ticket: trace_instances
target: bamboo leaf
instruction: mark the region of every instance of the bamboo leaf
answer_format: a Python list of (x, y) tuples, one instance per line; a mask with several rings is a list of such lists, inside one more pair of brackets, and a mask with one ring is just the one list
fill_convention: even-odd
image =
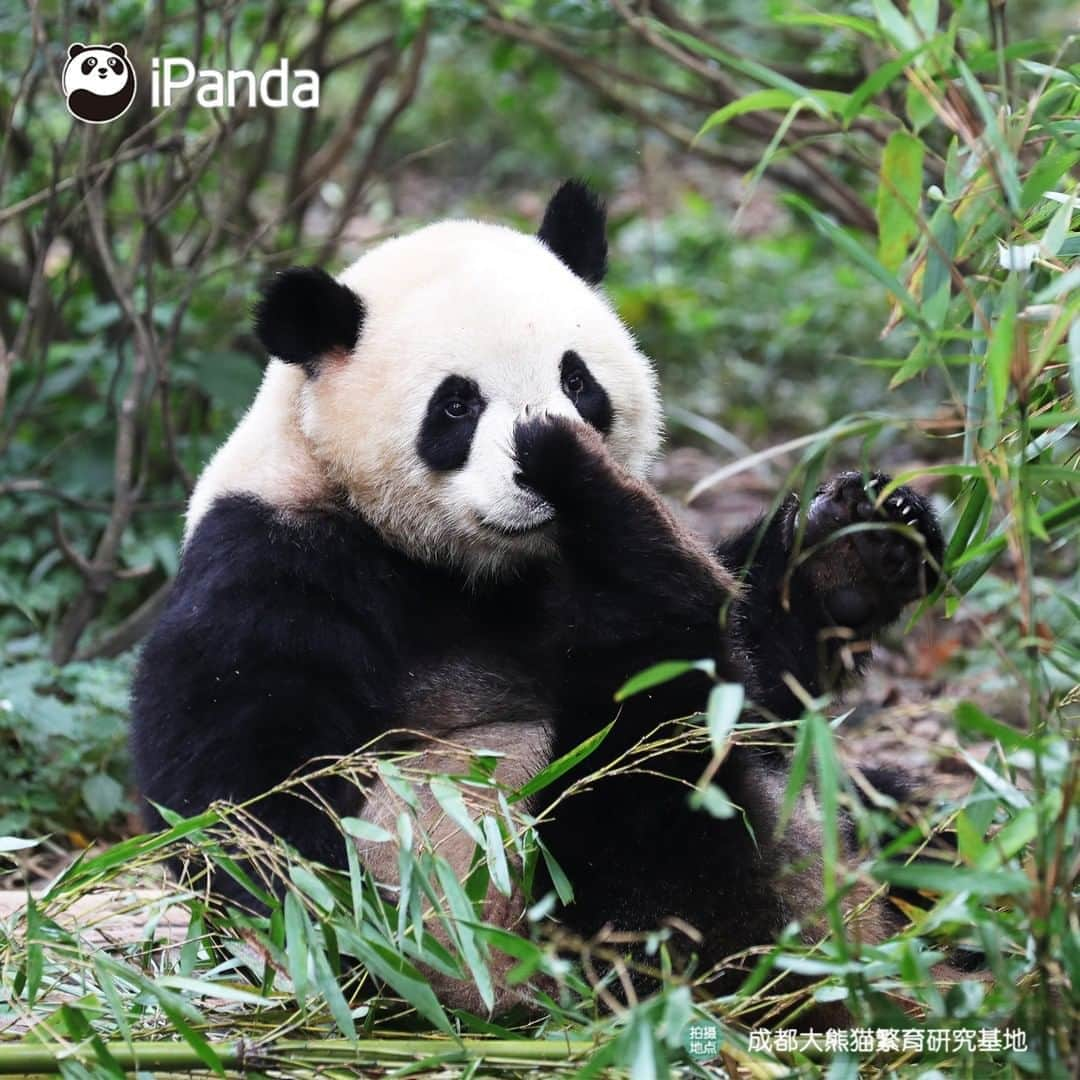
[(744, 114), (756, 111), (785, 110), (798, 101), (807, 101), (808, 99), (796, 97), (791, 91), (778, 89), (763, 89), (749, 94), (712, 113), (697, 132), (699, 137), (714, 129), (721, 128), (732, 119)]
[(361, 818), (349, 817), (340, 819), (342, 827), (347, 834), (363, 841), (381, 843), (392, 841), (394, 837), (389, 831), (373, 823)]
[(1031, 880), (1019, 870), (986, 870), (925, 862), (906, 865), (878, 864), (872, 867), (873, 876), (879, 881), (906, 888), (921, 889), (942, 894), (961, 893), (983, 896), (1021, 894), (1031, 890)]
[(503, 895), (511, 896), (512, 888), (503, 838), (498, 822), (492, 815), (485, 815), (483, 819), (483, 828), (485, 839), (485, 856), (492, 882)]
[(436, 800), (447, 815), (476, 843), (482, 844), (484, 839), (481, 830), (469, 813), (460, 789), (456, 783), (443, 777), (435, 776), (430, 779), (429, 786)]
[(436, 874), (446, 900), (451, 917), (451, 926), (459, 944), (462, 956), (485, 1005), (490, 1012), (494, 1004), (494, 991), (491, 977), (481, 952), (475, 933), (470, 925), (475, 916), (473, 906), (449, 863), (445, 859), (435, 858)]
[(990, 394), (991, 416), (999, 419), (1004, 409), (1008, 390), (1013, 353), (1018, 291), (1018, 276), (1010, 272), (1005, 284), (986, 360)]
[(308, 869), (299, 865), (291, 865), (289, 869), (289, 875), (294, 884), (312, 900), (324, 912), (331, 912), (335, 905), (334, 896), (326, 885)]
[(985, 127), (985, 134), (994, 151), (998, 178), (1010, 210), (1016, 215), (1021, 212), (1021, 197), (1016, 158), (1004, 137), (996, 111), (991, 105), (982, 86), (964, 61), (957, 57), (957, 67), (966, 88), (977, 106)]
[(995, 739), (1008, 749), (1022, 748), (1034, 749), (1038, 744), (1038, 739), (1025, 735), (1015, 729), (988, 716), (972, 702), (964, 701), (957, 705), (954, 714), (958, 727), (962, 730), (973, 732)]
[(890, 0), (872, 0), (872, 5), (879, 24), (889, 39), (899, 48), (903, 50), (910, 50), (916, 48), (920, 43), (918, 34), (913, 26), (899, 11)]
[(544, 789), (595, 751), (607, 736), (616, 721), (612, 721), (602, 729), (550, 764), (509, 797), (509, 802), (514, 803), (519, 802)]
[(450, 1022), (427, 980), (404, 956), (381, 943), (360, 934), (346, 926), (338, 927), (339, 939), (343, 949), (360, 961), (375, 977), (388, 986), (434, 1026), (448, 1035), (454, 1035)]
[(891, 135), (883, 151), (877, 195), (876, 211), (879, 229), (878, 259), (885, 268), (895, 273), (905, 259), (911, 242), (918, 236), (919, 226), (917, 213), (921, 201), (924, 149), (922, 141), (902, 130)]
[(920, 328), (928, 330), (918, 305), (906, 288), (893, 273), (868, 252), (861, 242), (804, 199), (795, 195), (786, 195), (784, 201), (797, 208), (810, 219), (820, 233), (888, 289), (897, 299), (906, 315)]
[(536, 836), (536, 841), (547, 868), (557, 895), (563, 904), (570, 904), (573, 900), (574, 894), (572, 886), (561, 867), (543, 842)]
[(706, 715), (707, 726), (714, 755), (720, 756), (725, 750), (731, 734), (741, 714), (745, 698), (744, 687), (738, 683), (720, 683), (712, 689), (709, 696)]
[(712, 661), (677, 661), (673, 660), (660, 662), (631, 677), (614, 695), (615, 702), (620, 702), (634, 695), (661, 685), (692, 671), (704, 671), (710, 674), (716, 669)]
[(920, 53), (927, 47), (923, 44), (876, 68), (851, 94), (842, 115), (843, 124), (847, 126), (862, 113), (866, 104), (899, 77)]
[(951, 296), (952, 266), (956, 251), (958, 232), (955, 218), (947, 205), (940, 205), (935, 211), (930, 222), (930, 237), (927, 250), (927, 261), (922, 290), (923, 311), (930, 326), (939, 330), (944, 326)]
[(1073, 322), (1069, 330), (1067, 342), (1070, 379), (1072, 383), (1074, 399), (1080, 402), (1080, 318), (1076, 318)]

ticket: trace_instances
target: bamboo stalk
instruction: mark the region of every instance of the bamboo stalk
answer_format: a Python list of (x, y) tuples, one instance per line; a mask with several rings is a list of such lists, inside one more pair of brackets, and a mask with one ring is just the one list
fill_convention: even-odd
[[(225, 1069), (257, 1068), (271, 1061), (314, 1059), (323, 1063), (372, 1064), (436, 1056), (463, 1060), (480, 1059), (492, 1063), (569, 1062), (595, 1049), (594, 1043), (578, 1040), (504, 1040), (470, 1039), (456, 1040), (415, 1038), (383, 1039), (291, 1041), (287, 1040), (255, 1045), (242, 1040), (210, 1044)], [(107, 1052), (124, 1071), (206, 1069), (206, 1065), (194, 1048), (185, 1043), (160, 1041), (105, 1042)], [(0, 1075), (58, 1074), (62, 1060), (96, 1057), (94, 1048), (87, 1043), (78, 1053), (66, 1045), (49, 1046), (25, 1044), (0, 1046)]]

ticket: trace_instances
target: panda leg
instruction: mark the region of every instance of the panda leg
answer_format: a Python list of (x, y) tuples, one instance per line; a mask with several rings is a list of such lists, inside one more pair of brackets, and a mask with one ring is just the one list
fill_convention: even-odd
[(876, 494), (890, 482), (886, 475), (875, 474), (865, 481), (861, 473), (845, 471), (819, 487), (801, 524), (797, 497), (792, 496), (769, 518), (721, 545), (716, 554), (732, 571), (743, 573), (743, 590), (732, 609), (732, 625), (750, 662), (750, 696), (762, 710), (784, 719), (799, 716), (803, 707), (782, 676), (789, 673), (812, 697), (839, 685), (864, 670), (872, 637), (897, 619), (905, 606), (934, 587), (944, 545), (935, 515), (923, 498), (907, 487), (899, 487), (881, 505)]

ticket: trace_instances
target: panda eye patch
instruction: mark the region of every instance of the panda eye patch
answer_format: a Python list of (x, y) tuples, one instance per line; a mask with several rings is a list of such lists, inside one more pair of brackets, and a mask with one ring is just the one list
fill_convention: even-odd
[(82, 62), (81, 69), (84, 74), (90, 74), (95, 68), (97, 63), (96, 59), (92, 57), (88, 57)]
[(108, 62), (109, 67), (115, 72), (119, 73), (122, 69), (122, 64), (118, 59), (114, 58), (110, 58)]
[(437, 471), (450, 471), (463, 467), (467, 461), (478, 422), (487, 404), (475, 380), (458, 375), (445, 377), (431, 395), (416, 443), (417, 452), (422, 461), (430, 468)]
[(583, 359), (572, 349), (563, 354), (560, 367), (560, 379), (563, 392), (573, 404), (582, 418), (602, 434), (609, 433), (614, 417), (614, 411), (607, 393), (594, 376)]

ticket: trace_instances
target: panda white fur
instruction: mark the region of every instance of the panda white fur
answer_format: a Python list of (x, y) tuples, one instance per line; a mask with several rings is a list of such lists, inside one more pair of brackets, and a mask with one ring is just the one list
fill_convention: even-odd
[[(343, 756), (393, 728), (508, 751), (499, 779), (516, 785), (614, 718), (613, 694), (629, 676), (662, 659), (715, 657), (722, 676), (743, 682), (756, 709), (784, 718), (801, 714), (785, 674), (816, 694), (837, 677), (841, 639), (868, 638), (932, 583), (942, 537), (920, 496), (902, 487), (880, 508), (858, 474), (841, 474), (822, 487), (807, 510), (803, 543), (821, 550), (789, 574), (797, 534), (795, 501), (712, 553), (681, 529), (643, 477), (660, 441), (661, 416), (654, 370), (597, 288), (606, 267), (604, 208), (582, 184), (570, 180), (554, 194), (537, 237), (469, 220), (434, 225), (380, 245), (335, 279), (315, 268), (288, 270), (271, 281), (256, 311), (256, 332), (273, 359), (253, 406), (201, 477), (190, 505), (181, 567), (166, 610), (142, 652), (135, 688), (133, 743), (139, 786), (149, 800), (184, 814), (262, 794), (316, 756)], [(605, 927), (640, 932), (673, 917), (699, 929), (701, 962), (711, 965), (748, 946), (769, 942), (793, 917), (811, 918), (820, 899), (820, 855), (812, 821), (774, 835), (785, 774), (782, 754), (735, 747), (716, 778), (754, 825), (755, 842), (741, 817), (722, 821), (688, 808), (685, 790), (705, 765), (696, 754), (671, 753), (650, 772), (619, 776), (564, 801), (542, 833), (576, 889), (561, 921), (584, 936)], [(627, 701), (588, 771), (624, 752), (658, 723), (702, 710), (711, 683), (702, 675), (689, 675)], [(310, 802), (280, 794), (257, 805), (262, 825), (314, 859), (342, 867), (346, 853), (339, 828)], [(870, 529), (821, 543), (844, 524), (875, 519), (914, 525), (925, 539), (920, 547), (896, 531)], [(340, 815), (357, 814), (355, 787), (327, 779), (319, 793)], [(449, 858), (464, 877), (474, 846), (436, 823)], [(361, 853), (376, 879), (393, 883), (397, 861), (377, 845)], [(393, 823), (392, 793), (376, 789), (361, 810), (371, 820)], [(509, 927), (521, 916), (520, 902), (492, 899), (487, 916)], [(465, 984), (439, 983), (447, 1002), (476, 1006)], [(433, 742), (427, 764), (445, 767), (446, 751)], [(230, 879), (215, 884), (234, 901), (246, 899)]]

